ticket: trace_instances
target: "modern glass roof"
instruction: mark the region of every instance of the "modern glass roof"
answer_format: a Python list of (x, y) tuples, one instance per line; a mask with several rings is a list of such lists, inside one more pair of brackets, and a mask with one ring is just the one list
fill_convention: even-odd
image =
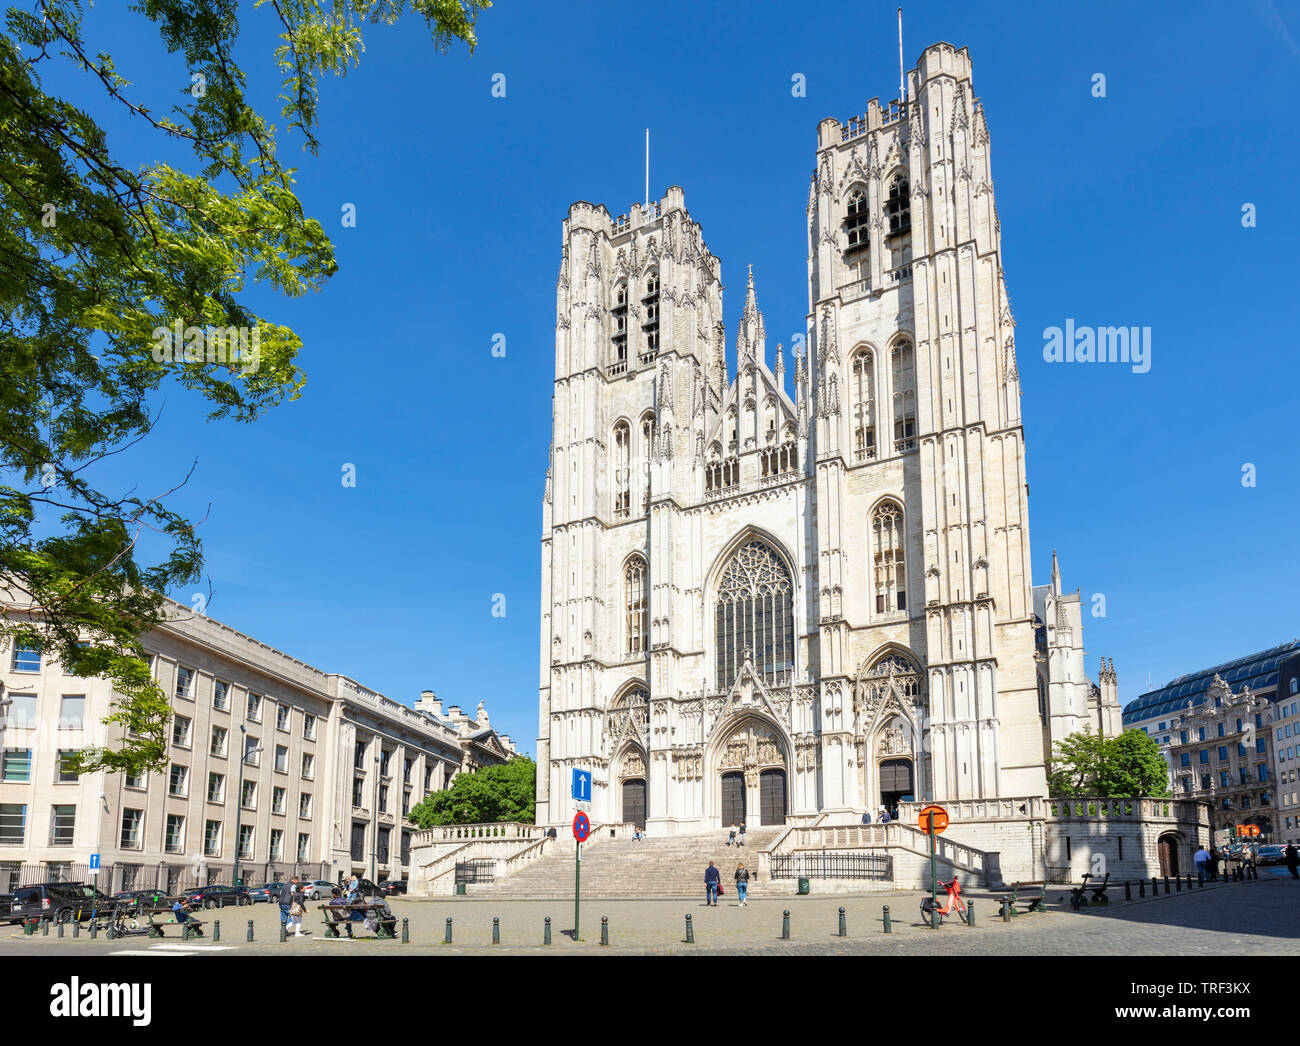
[(1300, 639), (1285, 644), (1177, 678), (1161, 688), (1141, 695), (1124, 707), (1123, 722), (1126, 727), (1134, 723), (1186, 709), (1189, 700), (1195, 705), (1202, 703), (1206, 691), (1216, 675), (1221, 676), (1235, 694), (1247, 685), (1254, 691), (1277, 687), (1278, 663), (1289, 655), (1300, 651)]

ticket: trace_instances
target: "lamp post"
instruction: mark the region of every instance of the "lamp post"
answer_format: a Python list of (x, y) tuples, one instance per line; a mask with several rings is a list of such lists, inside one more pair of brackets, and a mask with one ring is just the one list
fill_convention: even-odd
[(232, 886), (238, 887), (239, 881), (240, 841), (242, 810), (242, 801), (243, 769), (248, 763), (249, 757), (260, 753), (263, 748), (259, 745), (247, 750), (245, 743), (246, 728), (242, 723), (239, 728), (241, 735), (241, 748), (244, 752), (241, 756), (236, 808), (237, 813), (234, 846), (235, 846), (234, 867), (232, 879)]
[(371, 864), (371, 872), (370, 879), (373, 884), (377, 877), (377, 843), (379, 828), (380, 798), (380, 779), (382, 744), (382, 740), (376, 737), (377, 745), (375, 757), (375, 776), (376, 780), (375, 803), (375, 809), (373, 821)]

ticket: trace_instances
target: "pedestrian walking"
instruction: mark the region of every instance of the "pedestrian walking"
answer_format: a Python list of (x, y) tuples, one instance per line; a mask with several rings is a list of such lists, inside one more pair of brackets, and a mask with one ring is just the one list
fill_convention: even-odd
[(730, 846), (734, 844), (736, 839), (737, 829), (736, 825), (733, 821), (728, 830), (727, 845)]
[(868, 825), (872, 823), (872, 817), (870, 811), (866, 811), (862, 816), (862, 822), (864, 825)]
[(1219, 880), (1219, 866), (1222, 858), (1220, 852), (1217, 847), (1212, 845), (1210, 848), (1210, 859), (1209, 866), (1211, 883)]
[(290, 916), (290, 910), (293, 902), (294, 882), (289, 881), (282, 884), (277, 900), (280, 910), (282, 926), (288, 927)]
[(1194, 854), (1194, 861), (1196, 868), (1198, 880), (1198, 884), (1202, 884), (1207, 880), (1209, 873), (1209, 866), (1211, 858), (1209, 851), (1202, 845)]
[(706, 898), (706, 906), (717, 906), (718, 889), (720, 882), (720, 873), (711, 860), (705, 872)]
[(1284, 853), (1284, 861), (1290, 872), (1292, 879), (1300, 879), (1300, 851), (1298, 851), (1294, 844), (1288, 843), (1285, 848)]
[(735, 878), (738, 900), (738, 907), (747, 907), (747, 894), (750, 877), (750, 874), (743, 864), (738, 864), (735, 874)]
[(884, 805), (881, 805), (878, 812), (878, 821), (883, 824), (888, 823), (891, 819), (890, 815)]
[(737, 845), (743, 847), (745, 843), (746, 826), (742, 820), (738, 828)]
[(292, 928), (294, 937), (302, 937), (302, 922), (307, 898), (299, 883), (298, 876), (293, 876), (290, 881), (291, 887), (291, 898), (287, 928)]

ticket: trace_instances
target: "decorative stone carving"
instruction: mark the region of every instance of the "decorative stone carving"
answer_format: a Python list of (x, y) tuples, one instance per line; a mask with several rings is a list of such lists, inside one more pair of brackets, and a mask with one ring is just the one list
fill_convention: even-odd
[(879, 736), (878, 748), (881, 755), (889, 755), (910, 754), (911, 747), (902, 724), (896, 723), (885, 731)]
[(759, 768), (766, 766), (785, 766), (777, 739), (770, 729), (760, 725), (750, 724), (731, 738), (726, 745), (719, 763), (719, 770), (753, 770), (755, 776)]
[(627, 755), (623, 761), (620, 776), (624, 778), (636, 778), (645, 776), (646, 766), (642, 753), (634, 751)]

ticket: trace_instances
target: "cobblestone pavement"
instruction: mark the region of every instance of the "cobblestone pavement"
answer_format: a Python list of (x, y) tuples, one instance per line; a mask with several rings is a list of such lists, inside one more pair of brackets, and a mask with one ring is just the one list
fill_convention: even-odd
[[(210, 930), (214, 917), (221, 921), (221, 941), (180, 941), (178, 934), (161, 941), (143, 937), (114, 940), (78, 938), (21, 934), (18, 927), (0, 933), (0, 955), (139, 954), (165, 956), (283, 954), (550, 954), (704, 954), (1181, 955), (1300, 955), (1300, 882), (1262, 870), (1259, 882), (1208, 885), (1172, 894), (1124, 902), (1123, 885), (1111, 891), (1115, 903), (1071, 912), (1065, 887), (1048, 889), (1049, 913), (1027, 913), (1004, 923), (998, 916), (997, 895), (973, 891), (976, 926), (949, 920), (936, 932), (921, 923), (920, 892), (762, 899), (761, 892), (742, 910), (730, 891), (717, 908), (706, 907), (701, 899), (610, 900), (584, 899), (581, 910), (582, 941), (572, 941), (573, 901), (476, 900), (471, 898), (424, 900), (398, 898), (391, 902), (396, 917), (409, 919), (410, 942), (325, 939), (319, 911), (313, 903), (303, 926), (311, 935), (279, 944), (279, 908), (267, 904), (202, 913)], [(781, 940), (782, 911), (791, 912), (791, 940)], [(543, 920), (551, 917), (553, 945), (542, 947)], [(602, 915), (609, 920), (610, 946), (599, 945)], [(500, 918), (501, 945), (491, 945), (492, 918)], [(695, 944), (685, 943), (685, 915), (692, 915)], [(442, 944), (446, 918), (453, 918), (453, 945)], [(892, 933), (883, 933), (882, 905), (891, 908)], [(847, 937), (838, 937), (838, 908), (845, 907)], [(249, 918), (254, 921), (254, 943), (245, 941)]]

